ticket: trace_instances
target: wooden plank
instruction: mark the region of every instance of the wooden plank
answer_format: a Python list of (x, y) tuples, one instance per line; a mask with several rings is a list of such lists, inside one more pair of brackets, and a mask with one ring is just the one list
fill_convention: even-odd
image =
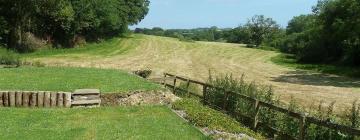
[(311, 117), (307, 117), (306, 119), (308, 123), (312, 123), (317, 125), (325, 127), (339, 131), (345, 133), (353, 135), (360, 136), (360, 130), (358, 129), (347, 126), (336, 124), (326, 121), (320, 120), (316, 118)]
[(175, 76), (173, 83), (173, 94), (176, 94), (176, 84), (177, 80)]
[(79, 105), (94, 104), (100, 104), (101, 102), (101, 100), (84, 100), (80, 101), (72, 101), (72, 105)]
[(9, 105), (9, 101), (8, 92), (3, 92), (3, 102), (5, 107), (8, 107)]
[(22, 106), (24, 107), (28, 107), (29, 105), (30, 94), (32, 93), (29, 92), (23, 92), (22, 96), (23, 94), (23, 98), (21, 99), (23, 99)]
[(262, 102), (260, 102), (261, 106), (267, 107), (273, 110), (275, 110), (288, 115), (292, 117), (300, 119), (302, 118), (302, 114), (291, 111), (287, 109), (282, 108), (268, 103)]
[(100, 94), (100, 90), (98, 89), (77, 89), (79, 90), (75, 90), (73, 94), (74, 95), (83, 95), (83, 94), (87, 95), (92, 94), (96, 94), (94, 95)]
[(49, 108), (47, 107), (51, 107), (51, 103), (50, 99), (51, 97), (51, 93), (49, 92), (45, 92), (44, 96), (45, 94), (44, 99), (44, 107)]
[(44, 107), (44, 93), (46, 92), (38, 92), (37, 101), (37, 106), (40, 107)]
[(5, 92), (1, 91), (0, 92), (0, 107), (3, 107), (4, 106), (3, 97), (3, 93)]
[(301, 117), (303, 118), (299, 120), (299, 132), (300, 132), (299, 136), (299, 140), (305, 140), (306, 132), (306, 126), (307, 128), (306, 121), (306, 117)]
[(37, 103), (37, 97), (38, 93), (36, 92), (31, 92), (30, 99), (30, 106), (32, 107), (36, 107)]
[(66, 108), (70, 108), (71, 106), (71, 93), (66, 92), (62, 95), (64, 95), (64, 105)]
[(9, 101), (10, 107), (15, 107), (15, 92), (8, 92), (9, 96)]
[(16, 100), (16, 107), (21, 107), (22, 105), (22, 92), (16, 92), (16, 98), (15, 96)]
[(207, 103), (207, 97), (206, 99), (207, 95), (207, 86), (205, 85), (203, 85), (203, 104), (206, 105)]
[(261, 105), (260, 106), (260, 101), (258, 100), (257, 99), (254, 103), (254, 108), (255, 112), (253, 122), (253, 130), (257, 130), (257, 128), (259, 120), (259, 113)]
[(50, 94), (50, 106), (52, 107), (56, 107), (57, 102), (56, 104), (56, 102), (57, 98), (56, 100), (57, 96), (57, 94), (53, 92)]
[(186, 90), (186, 96), (187, 94), (190, 98), (190, 90), (189, 92), (190, 83), (189, 79), (187, 79)]
[(73, 95), (73, 97), (72, 97), (74, 101), (81, 100), (88, 100), (99, 99), (100, 98), (100, 94), (98, 95)]
[(228, 102), (228, 95), (231, 93), (224, 91), (223, 105), (222, 109), (225, 110), (226, 110)]
[(64, 103), (63, 98), (64, 100), (63, 96), (64, 97), (62, 92), (58, 92), (60, 93), (57, 93), (57, 107), (63, 107)]

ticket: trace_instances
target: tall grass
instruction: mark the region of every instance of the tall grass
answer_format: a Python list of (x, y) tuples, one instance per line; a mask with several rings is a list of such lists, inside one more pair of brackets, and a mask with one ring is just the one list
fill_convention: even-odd
[[(226, 75), (218, 77), (212, 77), (210, 74), (208, 83), (219, 88), (210, 88), (207, 93), (205, 98), (208, 105), (213, 108), (227, 113), (235, 118), (242, 123), (252, 127), (253, 117), (255, 112), (254, 103), (239, 97), (241, 95), (245, 95), (252, 98), (278, 106), (287, 107), (288, 110), (300, 113), (326, 121), (346, 125), (355, 128), (359, 128), (360, 122), (360, 106), (355, 100), (353, 103), (353, 107), (349, 109), (341, 115), (336, 115), (332, 112), (336, 102), (332, 102), (329, 106), (323, 106), (324, 102), (320, 102), (317, 107), (314, 107), (308, 110), (303, 109), (296, 101), (293, 97), (288, 105), (281, 103), (275, 96), (271, 86), (265, 86), (259, 85), (254, 82), (249, 83), (244, 81), (244, 74), (241, 78), (237, 79), (230, 75)], [(289, 136), (296, 138), (300, 135), (299, 126), (300, 123), (298, 119), (291, 117), (287, 114), (282, 113), (266, 108), (260, 108), (259, 117), (260, 122), (277, 129), (285, 134), (279, 134), (278, 139), (289, 139)], [(354, 139), (354, 137), (350, 135), (341, 133), (335, 130), (326, 128), (312, 124), (307, 124), (306, 139), (322, 140), (335, 139)], [(274, 133), (270, 132), (266, 127), (261, 127), (259, 128), (253, 128), (269, 137), (273, 137)], [(227, 91), (234, 91), (232, 92), (227, 92), (228, 95), (224, 94), (227, 93), (222, 89), (227, 89)]]
[(0, 65), (13, 65), (20, 66), (22, 61), (21, 60), (19, 55), (14, 52), (10, 51), (9, 51), (5, 49), (0, 48)]

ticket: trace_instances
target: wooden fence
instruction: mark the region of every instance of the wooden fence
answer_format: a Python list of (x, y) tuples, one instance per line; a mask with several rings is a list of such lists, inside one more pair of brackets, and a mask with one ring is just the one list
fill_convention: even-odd
[(38, 91), (0, 91), (0, 107), (37, 107), (41, 108), (60, 107), (70, 108), (71, 107), (99, 107), (101, 102), (100, 95), (100, 91), (96, 89), (84, 89), (80, 90), (76, 90), (74, 93), (66, 92), (60, 92)]
[[(201, 82), (182, 77), (167, 73), (165, 73), (163, 79), (161, 83), (165, 86), (171, 88), (174, 94), (175, 94), (179, 91), (185, 92), (189, 95), (193, 95), (202, 98), (203, 102), (207, 103), (206, 95), (209, 88), (213, 88), (225, 91), (224, 92), (224, 106), (219, 108), (227, 107), (225, 102), (229, 100), (227, 95), (231, 94), (235, 94), (241, 98), (248, 101), (253, 103), (255, 112), (253, 116), (245, 116), (241, 114), (237, 114), (238, 117), (244, 117), (252, 120), (252, 129), (256, 130), (260, 126), (271, 130), (272, 132), (284, 135), (291, 139), (296, 139), (303, 140), (305, 139), (307, 126), (310, 124), (314, 124), (320, 126), (334, 130), (347, 134), (355, 136), (360, 136), (360, 131), (359, 129), (322, 120), (313, 117), (307, 116), (301, 113), (291, 111), (287, 109), (271, 104), (249, 97), (244, 95), (223, 89)], [(270, 126), (259, 121), (259, 112), (261, 108), (267, 108), (271, 110), (280, 112), (298, 120), (299, 122), (299, 136), (296, 138), (290, 136)], [(195, 84), (201, 86), (203, 90), (203, 95), (199, 95), (188, 90), (190, 84)], [(181, 89), (176, 86), (178, 79), (186, 83), (186, 89)], [(171, 84), (167, 84), (167, 80), (171, 80)]]
[(40, 92), (20, 91), (0, 91), (0, 106), (7, 107), (46, 107), (44, 108), (51, 107), (71, 107), (71, 93), (65, 92)]

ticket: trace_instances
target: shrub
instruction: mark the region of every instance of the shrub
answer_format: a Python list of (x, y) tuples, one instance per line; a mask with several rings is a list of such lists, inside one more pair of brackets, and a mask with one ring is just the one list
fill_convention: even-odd
[(234, 119), (220, 112), (205, 106), (201, 105), (200, 101), (194, 99), (186, 98), (181, 100), (177, 101), (173, 104), (173, 108), (177, 110), (184, 110), (187, 114), (186, 118), (192, 123), (198, 126), (203, 127), (207, 127), (211, 129), (227, 132), (234, 133), (243, 133), (248, 135), (257, 139), (264, 139), (262, 136), (245, 127)]
[(28, 33), (23, 34), (23, 43), (21, 47), (16, 49), (20, 52), (32, 52), (44, 46), (45, 46), (45, 42), (43, 40), (39, 39), (38, 38), (34, 36), (34, 34), (28, 32)]
[(151, 75), (152, 71), (153, 70), (148, 69), (146, 70), (140, 70), (134, 71), (134, 75), (135, 74), (143, 78), (147, 78)]
[(17, 67), (20, 66), (22, 61), (21, 62), (20, 56), (12, 52), (8, 51), (3, 51), (5, 52), (0, 52), (0, 65), (16, 65)]

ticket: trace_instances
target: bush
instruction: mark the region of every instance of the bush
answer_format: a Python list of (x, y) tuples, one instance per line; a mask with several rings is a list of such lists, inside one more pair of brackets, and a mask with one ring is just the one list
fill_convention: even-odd
[(23, 34), (23, 43), (21, 47), (16, 49), (20, 52), (32, 52), (40, 48), (45, 46), (46, 45), (44, 41), (35, 37), (33, 34), (28, 32), (28, 33)]
[(146, 70), (140, 70), (134, 71), (134, 75), (135, 74), (143, 78), (149, 78), (150, 74), (151, 76), (152, 70), (148, 69)]
[(1, 51), (0, 49), (0, 65), (13, 65), (17, 66), (17, 67), (21, 65), (22, 61), (21, 62), (20, 56), (12, 52), (8, 51)]
[(248, 135), (257, 139), (264, 139), (262, 136), (245, 127), (234, 119), (220, 112), (215, 110), (208, 107), (203, 106), (198, 100), (187, 98), (188, 99), (184, 99), (177, 101), (173, 104), (173, 108), (177, 110), (184, 110), (187, 114), (186, 118), (192, 123), (198, 126), (203, 127), (207, 127), (211, 129), (216, 130), (233, 133), (244, 133)]

